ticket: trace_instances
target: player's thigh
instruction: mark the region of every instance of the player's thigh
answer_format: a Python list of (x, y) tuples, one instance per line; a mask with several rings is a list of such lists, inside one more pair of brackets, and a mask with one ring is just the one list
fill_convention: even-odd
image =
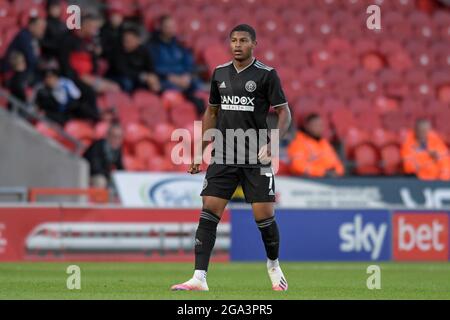
[(220, 218), (222, 217), (225, 208), (228, 202), (228, 200), (217, 197), (211, 196), (203, 196), (202, 199), (203, 204), (203, 208), (212, 212)]
[(271, 168), (270, 167), (266, 168), (241, 168), (240, 178), (242, 187), (246, 198), (246, 202), (251, 203), (267, 203), (275, 202), (275, 185), (274, 176)]
[(219, 198), (226, 200), (230, 200), (238, 185), (240, 181), (239, 174), (239, 168), (220, 164), (212, 164), (208, 166), (201, 194), (202, 197), (207, 196)]

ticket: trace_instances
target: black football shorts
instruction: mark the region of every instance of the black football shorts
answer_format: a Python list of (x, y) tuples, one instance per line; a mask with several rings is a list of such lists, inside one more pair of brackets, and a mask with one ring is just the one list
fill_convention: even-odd
[(275, 185), (273, 172), (271, 167), (254, 168), (250, 167), (241, 167), (211, 163), (208, 167), (203, 185), (203, 189), (200, 196), (213, 196), (225, 199), (230, 200), (238, 185), (241, 184), (245, 196), (246, 202), (250, 203), (261, 202), (275, 202)]

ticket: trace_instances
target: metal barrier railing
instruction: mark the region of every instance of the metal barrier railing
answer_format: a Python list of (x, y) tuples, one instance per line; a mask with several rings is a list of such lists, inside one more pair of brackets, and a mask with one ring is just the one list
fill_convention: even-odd
[(29, 195), (28, 199), (30, 203), (36, 202), (38, 197), (41, 196), (88, 196), (90, 202), (97, 203), (109, 203), (109, 192), (107, 189), (93, 188), (84, 189), (76, 188), (29, 188)]
[(28, 196), (28, 189), (24, 187), (0, 187), (0, 197), (5, 196), (16, 196), (19, 200), (16, 202), (27, 202)]

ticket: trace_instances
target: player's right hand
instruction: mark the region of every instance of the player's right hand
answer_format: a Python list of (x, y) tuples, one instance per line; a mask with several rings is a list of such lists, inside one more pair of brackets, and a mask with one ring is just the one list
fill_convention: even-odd
[(191, 164), (188, 170), (188, 173), (193, 174), (199, 173), (201, 171), (200, 168), (200, 164), (196, 164), (195, 163)]

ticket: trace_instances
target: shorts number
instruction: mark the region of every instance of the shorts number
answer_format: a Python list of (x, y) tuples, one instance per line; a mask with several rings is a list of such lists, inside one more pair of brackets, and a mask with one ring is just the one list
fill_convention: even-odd
[(272, 188), (273, 180), (273, 174), (271, 173), (265, 173), (266, 177), (269, 177), (269, 190), (273, 189)]

